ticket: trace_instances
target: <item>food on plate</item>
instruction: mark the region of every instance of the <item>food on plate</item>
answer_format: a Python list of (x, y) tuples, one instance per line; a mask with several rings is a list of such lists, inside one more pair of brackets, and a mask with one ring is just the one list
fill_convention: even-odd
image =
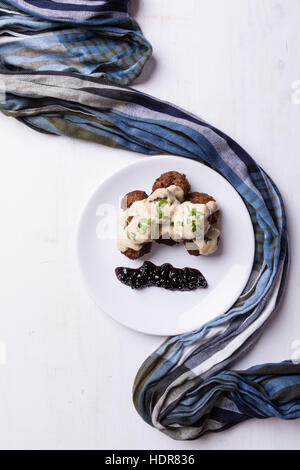
[(220, 234), (220, 210), (214, 198), (204, 193), (194, 192), (190, 193), (190, 184), (185, 175), (174, 171), (170, 171), (157, 178), (153, 186), (152, 193), (148, 196), (146, 192), (139, 190), (130, 192), (122, 199), (119, 217), (120, 230), (118, 238), (118, 249), (126, 256), (131, 259), (137, 259), (150, 252), (153, 241), (171, 246), (183, 242), (188, 252), (192, 255), (210, 255), (216, 251)]
[(207, 281), (199, 270), (192, 268), (186, 267), (182, 269), (175, 268), (170, 264), (168, 263), (158, 266), (149, 261), (145, 261), (141, 267), (136, 269), (133, 269), (125, 267), (119, 267), (114, 270), (119, 281), (133, 289), (141, 289), (147, 287), (155, 286), (174, 291), (190, 291), (201, 287), (206, 289), (207, 285)]
[(139, 190), (128, 192), (122, 200), (121, 203), (121, 207), (124, 211), (125, 210), (130, 207), (133, 203), (142, 200), (147, 199), (148, 196), (146, 192)]
[[(206, 193), (192, 192), (194, 193), (189, 194), (187, 204), (191, 202), (191, 207), (197, 210), (205, 212), (204, 233), (204, 237), (192, 238), (194, 237), (186, 237), (184, 241), (185, 246), (190, 255), (196, 256), (203, 255), (209, 255), (213, 253), (217, 250), (220, 234), (220, 211), (214, 198)], [(205, 206), (202, 210), (201, 207)]]
[[(137, 250), (137, 244), (133, 243), (127, 243), (128, 246), (126, 248), (123, 252), (125, 256), (132, 260), (135, 260), (147, 254), (151, 251), (151, 243), (144, 243), (140, 245)], [(136, 190), (130, 192), (125, 195), (121, 202), (121, 210), (125, 211), (131, 207), (133, 203), (140, 201), (146, 200), (148, 196), (146, 192), (140, 190)], [(129, 225), (130, 221), (132, 220), (133, 216), (129, 216), (125, 222), (125, 225)]]
[(138, 259), (151, 252), (151, 243), (146, 243), (142, 245), (141, 246), (139, 250), (128, 248), (122, 253), (129, 258), (129, 259), (134, 260)]
[(189, 181), (187, 180), (186, 175), (180, 173), (176, 171), (170, 171), (163, 174), (158, 178), (155, 181), (153, 185), (152, 190), (153, 192), (158, 189), (161, 188), (167, 188), (174, 185), (183, 189), (185, 197), (188, 193), (189, 193), (191, 188), (190, 185)]

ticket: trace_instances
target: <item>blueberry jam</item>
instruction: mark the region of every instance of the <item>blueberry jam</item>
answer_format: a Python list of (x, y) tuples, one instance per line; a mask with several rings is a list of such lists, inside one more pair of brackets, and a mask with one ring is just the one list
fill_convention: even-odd
[(175, 291), (189, 291), (194, 290), (200, 287), (205, 288), (207, 287), (207, 282), (201, 272), (196, 269), (186, 267), (182, 269), (175, 268), (170, 264), (168, 263), (158, 266), (149, 261), (145, 261), (141, 267), (136, 269), (126, 268), (128, 267), (118, 267), (114, 270), (119, 281), (133, 289), (141, 289), (145, 287), (155, 286)]

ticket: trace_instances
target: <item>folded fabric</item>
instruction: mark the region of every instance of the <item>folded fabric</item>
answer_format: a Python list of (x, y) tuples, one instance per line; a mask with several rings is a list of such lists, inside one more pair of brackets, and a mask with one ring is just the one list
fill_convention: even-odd
[(281, 196), (274, 182), (237, 143), (220, 131), (199, 118), (171, 104), (123, 86), (129, 84), (138, 76), (151, 53), (151, 48), (134, 20), (128, 15), (128, 1), (56, 0), (0, 0), (0, 80), (5, 96), (0, 105), (2, 112), (18, 119), (36, 130), (55, 135), (66, 135), (151, 155), (166, 153), (195, 159), (210, 166), (224, 176), (241, 195), (250, 213), (255, 234), (256, 248), (253, 270), (243, 293), (230, 310), (196, 331), (170, 338), (144, 362), (136, 378), (133, 391), (135, 407), (145, 421), (175, 439), (193, 439), (209, 432), (221, 431), (249, 418), (277, 417), (291, 419), (300, 417), (300, 366), (289, 361), (278, 364), (266, 364), (243, 371), (230, 371), (226, 369), (257, 340), (275, 309), (283, 292), (288, 264), (288, 244), (285, 212)]
[[(102, 77), (119, 84), (126, 85), (133, 81), (141, 72), (145, 63), (151, 55), (152, 50), (150, 45), (143, 36), (137, 24), (127, 13), (127, 2), (119, 1), (87, 1), (73, 2), (38, 0), (5, 2), (0, 0), (0, 49), (1, 63), (11, 70), (20, 71), (62, 71), (75, 72), (92, 77)], [(21, 14), (13, 5), (17, 5), (25, 9), (28, 13)], [(113, 7), (118, 11), (110, 11)], [(53, 14), (54, 18), (47, 16)]]

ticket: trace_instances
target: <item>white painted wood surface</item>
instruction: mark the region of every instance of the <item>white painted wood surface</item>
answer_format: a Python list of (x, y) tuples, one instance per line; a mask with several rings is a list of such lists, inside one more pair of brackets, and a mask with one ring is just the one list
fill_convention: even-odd
[[(131, 401), (132, 384), (139, 365), (160, 344), (161, 339), (132, 332), (112, 321), (94, 305), (81, 282), (75, 255), (75, 238), (80, 211), (91, 193), (101, 181), (123, 165), (142, 157), (123, 151), (114, 150), (65, 138), (54, 138), (38, 134), (11, 119), (0, 116), (1, 149), (0, 196), (1, 217), (0, 272), (0, 340), (6, 344), (6, 364), (0, 364), (0, 449), (7, 449), (234, 449), (299, 449), (300, 421), (286, 422), (271, 420), (246, 422), (228, 431), (191, 442), (175, 442), (145, 424), (136, 413)], [(154, 48), (154, 58), (136, 84), (138, 89), (175, 103), (201, 116), (237, 139), (272, 176), (279, 186), (285, 199), (290, 229), (292, 261), (286, 294), (280, 308), (256, 346), (236, 367), (241, 368), (268, 361), (280, 361), (291, 357), (296, 340), (300, 340), (299, 293), (300, 284), (299, 223), (299, 153), (300, 93), (292, 88), (300, 79), (299, 46), (300, 0), (137, 0), (132, 2), (132, 10)]]

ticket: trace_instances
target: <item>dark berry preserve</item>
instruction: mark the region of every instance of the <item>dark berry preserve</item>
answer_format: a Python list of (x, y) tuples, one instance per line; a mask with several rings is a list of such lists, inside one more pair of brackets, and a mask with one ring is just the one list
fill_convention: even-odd
[(207, 281), (199, 270), (192, 268), (186, 267), (182, 269), (175, 268), (170, 264), (168, 263), (158, 266), (149, 261), (145, 261), (141, 267), (136, 269), (133, 269), (125, 267), (118, 267), (114, 270), (119, 281), (133, 289), (141, 289), (145, 287), (155, 286), (175, 291), (189, 291), (194, 290), (200, 287), (205, 288), (207, 287)]

